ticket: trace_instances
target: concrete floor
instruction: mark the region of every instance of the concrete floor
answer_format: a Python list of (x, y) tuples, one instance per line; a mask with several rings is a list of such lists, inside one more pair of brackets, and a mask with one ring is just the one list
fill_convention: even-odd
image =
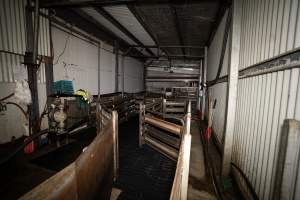
[(188, 199), (191, 200), (201, 199), (206, 200), (210, 200), (217, 199), (215, 195), (211, 184), (210, 183), (209, 178), (206, 176), (205, 165), (204, 155), (203, 148), (201, 141), (199, 128), (198, 126), (198, 122), (192, 119), (191, 128), (192, 142), (191, 146), (190, 165), (189, 178), (188, 195)]

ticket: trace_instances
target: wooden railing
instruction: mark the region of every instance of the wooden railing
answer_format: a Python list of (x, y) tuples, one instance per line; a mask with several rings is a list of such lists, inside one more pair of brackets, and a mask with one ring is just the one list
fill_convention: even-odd
[(189, 171), (190, 156), (191, 144), (191, 136), (190, 132), (191, 118), (191, 105), (189, 101), (187, 116), (186, 114), (185, 119), (185, 123), (184, 128), (182, 133), (182, 137), (179, 154), (177, 162), (176, 172), (174, 177), (172, 189), (170, 199), (173, 200), (186, 200), (187, 198), (188, 183)]
[[(98, 122), (97, 126), (103, 126), (101, 127), (97, 127), (98, 134), (89, 146), (80, 155), (75, 161), (65, 168), (36, 187), (20, 198), (25, 200), (70, 199), (110, 199), (110, 196), (112, 187), (113, 179), (117, 177), (118, 167), (118, 115), (116, 111), (113, 111), (112, 114), (108, 114), (106, 117), (105, 122)], [(99, 116), (104, 118), (101, 113), (97, 112)]]

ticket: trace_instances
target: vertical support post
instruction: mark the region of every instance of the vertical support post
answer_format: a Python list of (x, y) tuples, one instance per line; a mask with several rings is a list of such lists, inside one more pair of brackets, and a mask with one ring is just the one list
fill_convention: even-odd
[(205, 91), (206, 89), (206, 81), (207, 65), (207, 47), (205, 47), (204, 65), (203, 64), (202, 71), (202, 96), (201, 113), (201, 119), (204, 120), (205, 113), (206, 97)]
[(119, 82), (118, 78), (119, 74), (119, 49), (118, 44), (119, 43), (115, 42), (115, 92), (116, 92), (120, 91), (118, 90)]
[(125, 83), (125, 65), (124, 67), (125, 62), (125, 58), (126, 57), (122, 56), (122, 64), (121, 62), (122, 68), (122, 97), (124, 97)]
[(163, 111), (162, 109), (163, 115), (163, 119), (167, 118), (166, 117), (166, 99), (163, 99)]
[[(295, 120), (291, 119), (285, 119), (280, 139), (280, 144), (279, 148), (280, 150), (278, 156), (276, 174), (274, 194), (272, 199), (278, 199), (287, 200), (300, 199), (300, 176), (299, 178), (300, 170), (300, 121)], [(298, 186), (296, 185), (298, 181)]]
[(202, 84), (202, 72), (203, 64), (203, 60), (200, 60), (199, 67), (199, 76), (198, 89), (198, 93), (197, 106), (197, 110), (200, 111), (201, 106), (199, 105), (201, 105), (202, 89), (201, 82)]
[(101, 75), (101, 43), (99, 43), (98, 46), (98, 99), (97, 99), (100, 104), (101, 87), (101, 79), (100, 81)]
[(145, 109), (145, 105), (142, 103), (140, 103), (139, 106), (139, 147), (141, 147), (144, 143), (144, 123)]
[(102, 129), (102, 116), (101, 99), (100, 100), (101, 93), (101, 88), (100, 86), (101, 82), (100, 78), (101, 72), (101, 59), (100, 61), (101, 55), (101, 43), (99, 43), (98, 46), (98, 95), (96, 105), (96, 109), (97, 131), (98, 134), (101, 133)]
[(191, 143), (191, 136), (190, 132), (191, 122), (191, 101), (189, 101), (188, 104), (187, 109), (187, 113), (185, 123), (185, 127), (184, 125), (185, 130), (184, 130), (185, 132), (183, 136), (184, 143), (183, 150), (183, 167), (182, 165), (183, 170), (181, 192), (181, 198), (179, 199), (187, 199), (188, 186), (189, 168), (190, 159)]
[(118, 176), (119, 162), (119, 152), (118, 135), (118, 115), (117, 111), (113, 111), (112, 113), (113, 127), (113, 135), (114, 147), (114, 151), (114, 180), (116, 180)]
[(46, 83), (46, 91), (47, 97), (52, 94), (53, 90), (53, 79), (54, 81), (53, 72), (53, 57), (45, 57), (44, 59), (45, 63), (45, 67)]
[(38, 130), (39, 107), (38, 100), (37, 76), (37, 62), (38, 48), (39, 26), (39, 0), (35, 0), (35, 5), (34, 3), (35, 8), (34, 17), (34, 24), (33, 26), (33, 21), (32, 14), (30, 8), (31, 4), (32, 5), (30, 0), (27, 1), (26, 14), (26, 36), (27, 34), (26, 43), (27, 41), (26, 51), (24, 59), (24, 62), (27, 66), (28, 80), (30, 91), (31, 91), (32, 101), (30, 108), (29, 117), (29, 125), (30, 129), (29, 131), (31, 135), (31, 130), (32, 128), (33, 132), (37, 132)]
[(241, 2), (238, 0), (234, 0), (232, 5), (233, 7), (232, 25), (230, 51), (230, 59), (228, 73), (227, 99), (226, 115), (225, 122), (224, 143), (223, 147), (222, 168), (222, 177), (224, 178), (228, 177), (229, 173), (230, 173), (231, 159), (233, 140), (234, 129), (236, 108), (237, 94), (238, 75), (239, 63), (240, 39), (241, 23)]

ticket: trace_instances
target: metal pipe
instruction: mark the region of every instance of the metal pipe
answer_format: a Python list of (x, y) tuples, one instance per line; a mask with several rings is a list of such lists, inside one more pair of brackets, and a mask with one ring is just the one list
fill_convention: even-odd
[(175, 106), (185, 106), (185, 102), (176, 102), (166, 101), (166, 105)]
[(201, 103), (201, 98), (203, 94), (203, 91), (201, 86), (202, 78), (202, 72), (203, 64), (203, 60), (201, 60), (199, 64), (199, 76), (198, 89), (198, 93), (197, 106), (197, 110), (200, 111)]
[(145, 142), (163, 154), (172, 159), (175, 160), (178, 158), (178, 152), (173, 149), (172, 148), (167, 146), (168, 145), (164, 145), (155, 139), (150, 137), (145, 137)]
[(205, 93), (206, 87), (206, 80), (207, 64), (207, 46), (205, 49), (205, 50), (204, 67), (203, 65), (202, 72), (202, 84), (203, 90), (202, 97), (201, 112), (201, 119), (204, 120), (205, 112), (205, 103), (206, 97)]
[(122, 97), (124, 97), (125, 83), (125, 64), (124, 66), (125, 62), (124, 64), (125, 60), (125, 58), (126, 57), (122, 56), (122, 64), (121, 62), (122, 68)]
[(35, 64), (36, 64), (38, 51), (38, 47), (39, 31), (39, 24), (40, 26), (39, 17), (39, 0), (35, 0), (35, 4), (34, 21), (34, 33), (33, 48), (32, 63)]
[(117, 111), (113, 111), (112, 114), (112, 118), (113, 134), (113, 140), (114, 148), (113, 146), (114, 158), (114, 180), (116, 180), (118, 175), (119, 163), (119, 150), (118, 134), (118, 115)]
[(119, 49), (118, 44), (119, 43), (115, 42), (115, 63), (116, 61), (115, 66), (115, 92), (118, 92), (118, 85), (119, 81), (118, 81), (119, 65)]
[(100, 101), (101, 89), (100, 84), (101, 86), (100, 76), (101, 78), (101, 44), (103, 43), (99, 43), (98, 46), (98, 99), (97, 99), (99, 103)]
[(145, 115), (145, 122), (152, 125), (162, 129), (169, 132), (173, 133), (179, 136), (181, 135), (181, 129), (182, 127), (176, 124), (174, 124), (170, 122), (165, 121), (158, 118), (147, 115)]

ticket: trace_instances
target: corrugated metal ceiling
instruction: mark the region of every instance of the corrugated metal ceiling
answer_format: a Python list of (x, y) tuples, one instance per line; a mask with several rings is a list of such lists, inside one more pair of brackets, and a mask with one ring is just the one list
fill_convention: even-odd
[(110, 22), (106, 19), (93, 8), (89, 7), (90, 8), (81, 8), (81, 9), (96, 20), (100, 23), (105, 27), (127, 42), (131, 45), (135, 45), (137, 44), (133, 41), (125, 34), (116, 27)]
[[(218, 0), (214, 0), (210, 1), (201, 1), (198, 3), (193, 3), (179, 4), (172, 5), (173, 9), (170, 4), (154, 5), (141, 5), (135, 6), (137, 13), (143, 20), (157, 40), (160, 45), (182, 45), (205, 46), (209, 39), (212, 29), (213, 24), (215, 23), (219, 8), (221, 5)], [(188, 55), (203, 55), (203, 50), (187, 48), (185, 48), (185, 53)], [(178, 48), (164, 48), (171, 54), (183, 54), (182, 49)], [(174, 18), (174, 9), (177, 15), (179, 30), (176, 29), (176, 22)], [(179, 33), (181, 34), (183, 39), (183, 44), (180, 43)]]
[(125, 6), (118, 6), (108, 7), (104, 7), (105, 10), (110, 14), (120, 23), (125, 27), (133, 34), (145, 45), (155, 45), (155, 43), (139, 22), (135, 17), (130, 11), (127, 6), (123, 5)]
[[(199, 59), (204, 53), (203, 48), (192, 48), (186, 46), (192, 46), (203, 47), (208, 44), (215, 27), (219, 20), (219, 14), (222, 9), (228, 5), (229, 0), (207, 0), (197, 1), (193, 0), (159, 1), (148, 1), (144, 0), (130, 1), (111, 1), (113, 3), (97, 1), (89, 1), (75, 0), (62, 2), (56, 0), (52, 1), (42, 0), (47, 4), (47, 8), (56, 7), (78, 9), (82, 9), (109, 30), (125, 41), (130, 45), (135, 44), (140, 40), (139, 46), (167, 46), (169, 47), (162, 47), (163, 52), (171, 56), (176, 55), (181, 59), (185, 59), (189, 57), (193, 59)], [(98, 9), (102, 9), (110, 15), (110, 16), (105, 16), (94, 9), (93, 6)], [(110, 20), (114, 20), (126, 29), (125, 31)], [(157, 50), (151, 49), (154, 54), (157, 54)], [(137, 39), (137, 42), (132, 38), (132, 34)], [(106, 19), (111, 16), (113, 19)], [(150, 48), (148, 47), (148, 54)]]

